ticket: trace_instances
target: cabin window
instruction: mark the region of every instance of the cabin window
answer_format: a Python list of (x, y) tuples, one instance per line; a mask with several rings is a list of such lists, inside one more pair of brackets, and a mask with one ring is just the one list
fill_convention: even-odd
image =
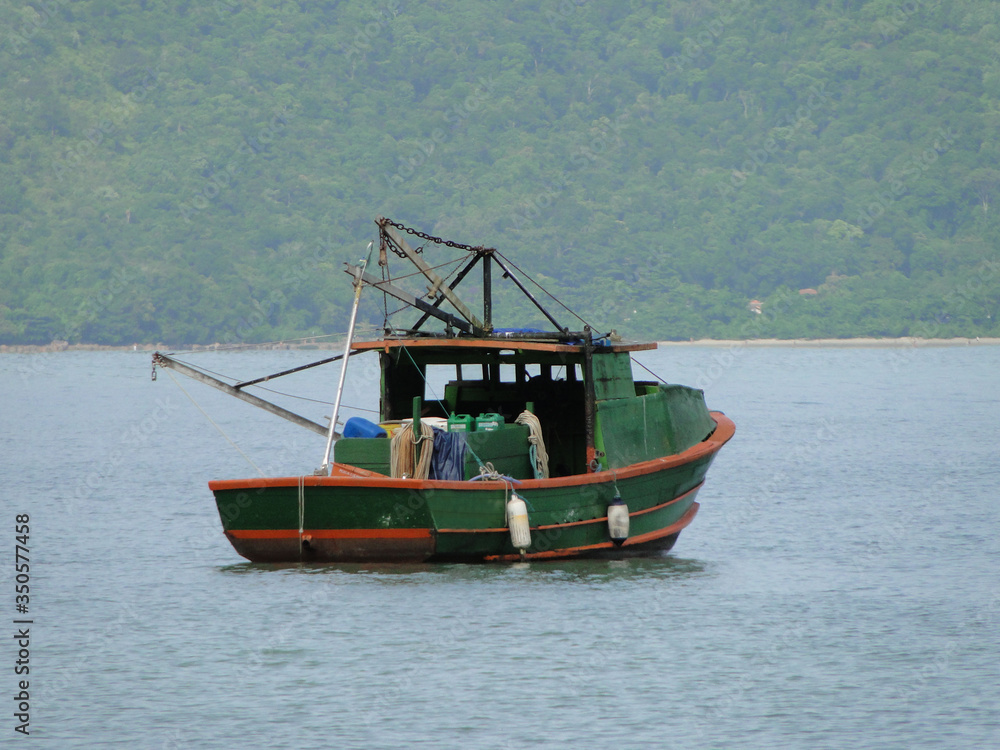
[(553, 380), (566, 380), (570, 382), (579, 382), (583, 380), (583, 373), (581, 365), (577, 364), (568, 367), (563, 365), (557, 367), (553, 369), (552, 376)]
[(426, 366), (425, 376), (426, 380), (426, 385), (424, 393), (424, 399), (431, 399), (441, 398), (445, 390), (445, 385), (455, 378), (456, 370), (455, 366), (450, 364), (446, 365), (436, 365), (432, 364)]

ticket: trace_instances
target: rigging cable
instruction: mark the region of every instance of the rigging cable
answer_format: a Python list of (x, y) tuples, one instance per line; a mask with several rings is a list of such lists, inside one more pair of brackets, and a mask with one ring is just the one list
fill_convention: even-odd
[(498, 251), (495, 252), (500, 257), (537, 287), (570, 314), (584, 324), (590, 326), (592, 330), (597, 330), (597, 327), (592, 325), (569, 307), (563, 303), (544, 287), (522, 269), (518, 267), (515, 263)]
[(659, 383), (664, 383), (668, 382), (640, 362), (634, 357), (630, 356), (631, 361), (638, 365), (643, 369), (651, 375), (656, 378)]
[(177, 380), (169, 369), (165, 370), (171, 379), (208, 420), (219, 432), (247, 461), (258, 473), (262, 477), (266, 476), (262, 470), (257, 465), (221, 428), (182, 386)]
[[(252, 387), (271, 393), (293, 399), (315, 403), (329, 406), (333, 403), (329, 401), (300, 396), (272, 389), (259, 385), (253, 385)], [(221, 380), (227, 380), (239, 382), (239, 379), (210, 369), (206, 367), (172, 357), (174, 360), (195, 370), (215, 376)], [(353, 410), (374, 413), (378, 413), (378, 410), (355, 406), (345, 405), (345, 407)]]

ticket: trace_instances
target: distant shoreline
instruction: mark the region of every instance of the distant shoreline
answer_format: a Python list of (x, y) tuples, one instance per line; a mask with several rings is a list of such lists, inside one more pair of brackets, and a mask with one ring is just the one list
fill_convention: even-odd
[(678, 346), (735, 347), (809, 347), (813, 348), (828, 347), (902, 347), (992, 345), (1000, 345), (1000, 338), (990, 337), (960, 338), (920, 338), (916, 337), (882, 338), (861, 337), (855, 338), (787, 339), (744, 339), (726, 340), (704, 339), (684, 341), (658, 341), (661, 347)]
[[(1000, 345), (1000, 338), (992, 337), (960, 338), (919, 338), (915, 337), (885, 338), (861, 337), (857, 338), (783, 339), (699, 339), (684, 341), (657, 341), (660, 347), (706, 347), (723, 348), (746, 347), (791, 347), (812, 348), (835, 347), (847, 348), (856, 347), (932, 347), (955, 346)], [(0, 345), (0, 354), (24, 354), (93, 351), (145, 352), (162, 351), (235, 351), (258, 350), (340, 350), (344, 341), (300, 342), (273, 342), (264, 344), (230, 345), (202, 345), (173, 347), (162, 344), (139, 344), (123, 346), (111, 346), (91, 344), (68, 344), (59, 341), (46, 345)]]

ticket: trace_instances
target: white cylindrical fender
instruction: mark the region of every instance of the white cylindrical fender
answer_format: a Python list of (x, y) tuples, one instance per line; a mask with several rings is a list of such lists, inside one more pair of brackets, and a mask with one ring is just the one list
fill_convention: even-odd
[(509, 527), (512, 545), (523, 552), (531, 545), (530, 530), (526, 504), (522, 498), (512, 493), (506, 507), (507, 522)]
[(629, 532), (629, 513), (627, 505), (623, 502), (620, 496), (616, 493), (608, 507), (608, 520), (609, 536), (614, 544), (620, 546), (628, 538)]

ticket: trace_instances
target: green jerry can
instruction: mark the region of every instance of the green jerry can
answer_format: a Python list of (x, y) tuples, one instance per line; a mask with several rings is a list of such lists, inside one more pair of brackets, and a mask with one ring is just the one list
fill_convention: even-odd
[(496, 431), (502, 429), (505, 423), (503, 416), (495, 413), (482, 413), (475, 420), (475, 431)]

